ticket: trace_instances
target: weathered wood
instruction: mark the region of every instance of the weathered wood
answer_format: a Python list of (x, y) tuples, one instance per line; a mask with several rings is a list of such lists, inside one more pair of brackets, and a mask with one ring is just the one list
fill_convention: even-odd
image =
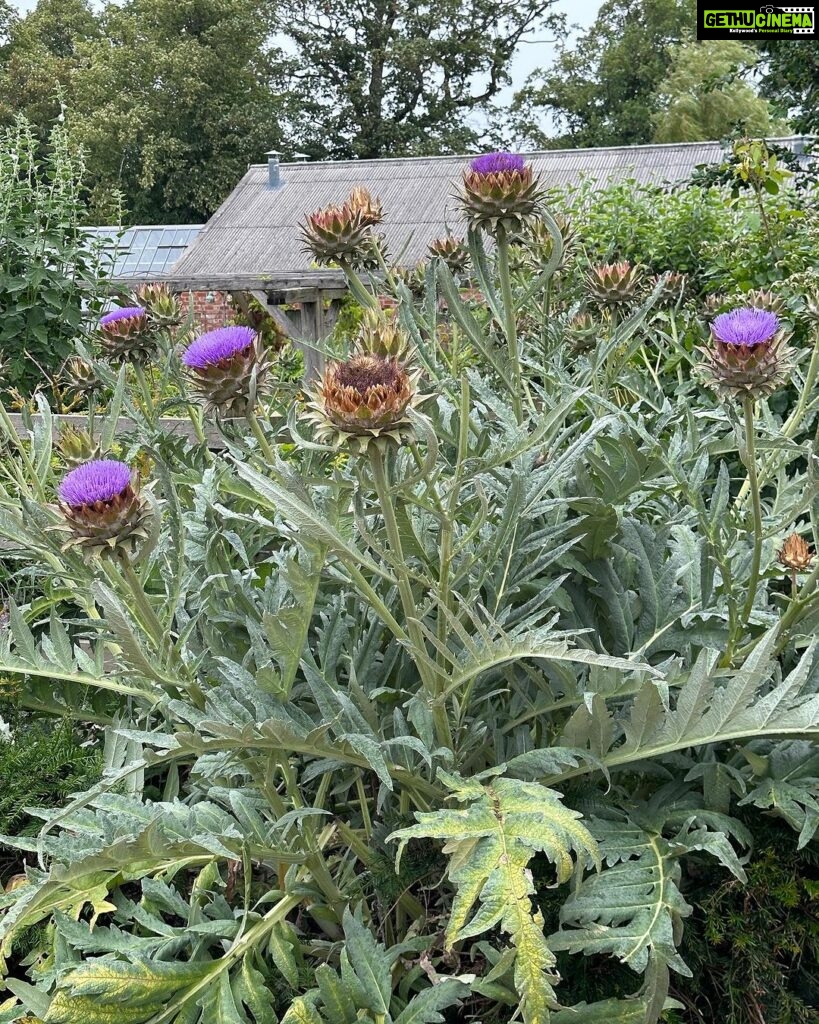
[[(172, 291), (214, 291), (231, 292), (242, 291), (253, 292), (259, 290), (288, 293), (298, 290), (334, 289), (342, 293), (346, 293), (346, 280), (342, 271), (330, 270), (267, 274), (186, 275), (182, 274), (151, 275), (151, 282), (166, 284)], [(120, 276), (110, 282), (115, 288), (123, 290), (145, 284), (145, 276)], [(284, 301), (301, 301), (296, 298)]]

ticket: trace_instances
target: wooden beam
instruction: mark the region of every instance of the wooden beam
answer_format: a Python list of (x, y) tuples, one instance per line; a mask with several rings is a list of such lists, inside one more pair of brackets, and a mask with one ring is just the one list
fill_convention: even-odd
[(226, 292), (263, 290), (267, 291), (286, 292), (303, 289), (333, 289), (346, 293), (346, 280), (342, 271), (309, 271), (272, 274), (214, 274), (192, 275), (179, 274), (127, 276), (106, 279), (103, 283), (109, 285), (115, 290), (137, 287), (148, 282), (166, 284), (172, 291), (222, 291)]

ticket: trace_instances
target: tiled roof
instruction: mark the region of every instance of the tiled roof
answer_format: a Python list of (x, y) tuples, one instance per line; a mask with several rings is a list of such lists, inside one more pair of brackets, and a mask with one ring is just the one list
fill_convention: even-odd
[(113, 226), (93, 227), (85, 229), (102, 244), (101, 258), (104, 269), (115, 279), (119, 277), (143, 277), (147, 280), (169, 273), (203, 228), (203, 225), (167, 225), (163, 226), (136, 226), (123, 229)]
[[(381, 226), (389, 252), (408, 265), (424, 257), (428, 243), (447, 228), (462, 230), (462, 218), (453, 194), (469, 156), (447, 156), (351, 161), (280, 164), (280, 186), (270, 188), (268, 165), (252, 165), (174, 269), (174, 274), (194, 278), (198, 276), (273, 274), (311, 269), (311, 257), (303, 251), (297, 227), (307, 212), (343, 200), (354, 185), (363, 185), (382, 200), (386, 218)], [(601, 182), (631, 178), (642, 183), (678, 182), (687, 179), (698, 165), (718, 162), (724, 154), (719, 141), (537, 152), (526, 155), (546, 186), (560, 186), (579, 182), (584, 177)], [(799, 140), (794, 138), (777, 140), (796, 149)]]

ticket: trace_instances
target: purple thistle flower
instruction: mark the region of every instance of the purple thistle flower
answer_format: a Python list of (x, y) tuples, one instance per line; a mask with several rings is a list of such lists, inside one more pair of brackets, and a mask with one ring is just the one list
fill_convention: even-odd
[(514, 172), (523, 172), (525, 165), (525, 159), (520, 155), (507, 152), (495, 152), (482, 155), (472, 160), (470, 166), (471, 170), (477, 174), (482, 176), (499, 173)]
[(121, 495), (131, 485), (132, 471), (128, 464), (115, 460), (101, 459), (88, 462), (71, 471), (63, 478), (58, 491), (60, 500), (72, 508), (94, 505), (97, 501), (108, 502)]
[(711, 329), (715, 340), (724, 344), (752, 347), (770, 341), (778, 331), (780, 324), (776, 314), (767, 310), (751, 307), (741, 307), (715, 317)]
[(146, 316), (146, 308), (139, 306), (115, 309), (101, 317), (99, 323), (103, 327), (111, 323), (123, 320), (140, 318)]
[(204, 369), (230, 359), (235, 355), (248, 349), (255, 342), (256, 334), (251, 328), (243, 326), (227, 326), (206, 333), (195, 339), (182, 354), (182, 361), (185, 366), (195, 369)]

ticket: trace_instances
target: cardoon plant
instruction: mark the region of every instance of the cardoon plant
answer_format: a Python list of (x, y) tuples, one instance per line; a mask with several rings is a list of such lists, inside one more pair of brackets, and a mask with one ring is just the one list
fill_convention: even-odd
[[(785, 387), (759, 418), (772, 462), (762, 508), (755, 476), (753, 532), (736, 486), (756, 462), (744, 437), (735, 445), (736, 404), (716, 401), (692, 376), (699, 307), (649, 318), (650, 304), (636, 304), (610, 333), (583, 311), (585, 267), (552, 277), (563, 256), (561, 228), (546, 210), (547, 264), (508, 271), (503, 236), (487, 251), (483, 228), (466, 237), (479, 298), (466, 299), (442, 258), (429, 268), (422, 304), (384, 270), (399, 306), (389, 319), (359, 280), (368, 309), (359, 334), (342, 329), (328, 344), (327, 371), (267, 448), (231, 429), (217, 452), (146, 423), (130, 393), (130, 375), (95, 366), (115, 396), (97, 431), (101, 445), (125, 453), (112, 470), (96, 468), (62, 482), (62, 509), (50, 504), (60, 485), (49, 431), (39, 424), (22, 438), (1, 408), (0, 536), (14, 575), (0, 646), (0, 675), (16, 680), (21, 706), (72, 721), (92, 744), (104, 736), (106, 772), (98, 784), (60, 808), (32, 810), (45, 820), (40, 836), (1, 837), (28, 862), (0, 894), (0, 955), (10, 992), (0, 1019), (65, 1024), (336, 1024), (519, 1019), (525, 1024), (657, 1023), (679, 1006), (688, 953), (682, 940), (691, 911), (689, 863), (702, 882), (715, 866), (743, 885), (756, 814), (780, 815), (808, 845), (817, 833), (819, 568), (787, 531), (807, 540), (816, 532), (815, 401)], [(70, 516), (86, 528), (127, 508), (147, 457), (164, 503), (136, 557), (85, 559), (57, 544), (53, 524)], [(228, 334), (185, 348), (185, 376), (223, 373), (254, 350), (248, 335)], [(792, 573), (791, 594), (778, 564), (763, 573), (751, 544), (757, 540)], [(266, 419), (274, 402), (257, 392), (254, 411)], [(649, 346), (658, 358), (645, 368), (636, 354)]]

